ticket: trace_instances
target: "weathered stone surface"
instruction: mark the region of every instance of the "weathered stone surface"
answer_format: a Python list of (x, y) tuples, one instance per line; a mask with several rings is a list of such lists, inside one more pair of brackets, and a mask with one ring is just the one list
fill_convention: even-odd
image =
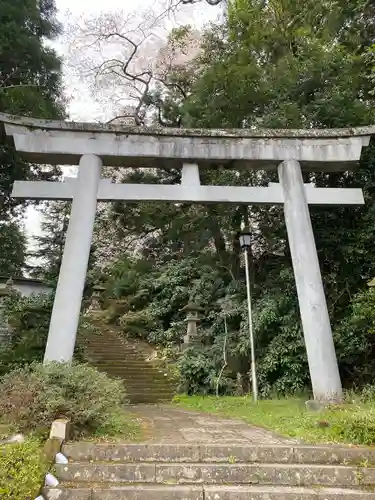
[(80, 464), (72, 463), (68, 465), (56, 465), (57, 475), (63, 481), (70, 482), (75, 481), (84, 483), (95, 482), (102, 482), (115, 483), (124, 482), (128, 483), (143, 482), (154, 482), (155, 478), (155, 465), (142, 463), (134, 464), (104, 464), (106, 463)]
[(220, 445), (215, 442), (203, 445), (165, 443), (165, 444), (150, 443), (130, 444), (121, 444), (81, 442), (64, 444), (63, 453), (73, 461), (105, 461), (124, 462), (129, 461), (154, 462), (181, 462), (248, 463), (266, 463), (323, 464), (351, 465), (366, 462), (371, 465), (375, 465), (375, 448), (340, 446), (309, 446), (279, 445), (267, 446), (246, 444)]
[(102, 443), (98, 444), (87, 442), (69, 443), (63, 446), (64, 454), (74, 461), (88, 461), (92, 460), (101, 461), (139, 461), (146, 462), (159, 461), (198, 462), (201, 458), (201, 449), (195, 446), (186, 444), (114, 444)]
[(273, 486), (236, 486), (226, 485), (222, 486), (162, 485), (128, 485), (114, 488), (103, 487), (103, 488), (96, 487), (92, 489), (80, 488), (75, 489), (63, 488), (45, 489), (43, 493), (45, 500), (330, 500), (369, 500), (374, 498), (374, 492), (363, 490), (332, 488), (313, 488)]
[(91, 500), (91, 488), (74, 489), (54, 488), (45, 488), (43, 491), (43, 495), (46, 500)]
[(228, 446), (212, 444), (200, 447), (200, 461), (204, 462), (233, 463), (239, 462), (246, 463), (289, 463), (293, 461), (294, 454), (294, 450), (293, 446), (276, 445), (272, 446), (246, 445), (238, 445)]
[(146, 405), (138, 405), (130, 409), (136, 417), (144, 421), (152, 436), (152, 440), (158, 444), (175, 443), (198, 445), (212, 444), (232, 446), (237, 445), (267, 445), (290, 444), (297, 443), (293, 439), (280, 436), (272, 432), (248, 424), (241, 420), (220, 418), (222, 417), (197, 412), (189, 411), (165, 405), (152, 406)]
[(375, 126), (371, 125), (362, 127), (354, 127), (335, 129), (267, 129), (263, 128), (239, 129), (186, 129), (180, 128), (125, 126), (121, 124), (107, 123), (72, 122), (42, 119), (23, 116), (0, 113), (0, 122), (7, 124), (18, 125), (28, 129), (61, 130), (89, 132), (115, 132), (127, 135), (187, 136), (208, 137), (224, 137), (228, 138), (245, 137), (257, 138), (266, 137), (291, 137), (332, 138), (375, 135)]
[(105, 371), (109, 376), (122, 378), (126, 389), (127, 397), (132, 404), (139, 403), (154, 403), (164, 401), (171, 401), (175, 393), (175, 383), (171, 377), (165, 374), (158, 362), (148, 362), (149, 351), (144, 344), (125, 339), (118, 333), (114, 327), (107, 327), (100, 324), (95, 332), (79, 337), (78, 344), (83, 350), (86, 358), (101, 371)]
[(249, 486), (204, 486), (205, 496), (205, 500), (363, 500), (369, 500), (373, 498), (375, 493), (358, 490), (338, 489), (334, 488), (330, 489), (321, 488), (317, 489), (294, 487)]
[(126, 486), (114, 489), (93, 489), (92, 500), (202, 500), (204, 499), (202, 487), (187, 486), (151, 486), (141, 485), (143, 486), (136, 487)]
[(340, 465), (351, 464), (358, 464), (366, 462), (371, 465), (375, 465), (375, 448), (348, 446), (313, 446), (294, 446), (293, 451), (293, 456), (290, 462), (301, 464), (336, 464)]
[(316, 400), (309, 400), (305, 402), (305, 404), (307, 411), (318, 413), (322, 412), (323, 411), (327, 408), (327, 403), (322, 401)]
[(25, 437), (21, 434), (14, 434), (2, 440), (0, 440), (0, 445), (13, 444), (17, 443), (21, 443), (25, 442)]
[(327, 169), (338, 169), (345, 170), (353, 164), (357, 164), (361, 154), (362, 146), (367, 146), (375, 127), (366, 127), (359, 129), (327, 130), (245, 130), (183, 129), (104, 126), (96, 124), (50, 121), (0, 114), (0, 129), (9, 137), (13, 137), (15, 147), (26, 159), (37, 163), (66, 164), (70, 165), (78, 164), (81, 156), (87, 154), (99, 155), (106, 166), (135, 166), (158, 167), (162, 158), (164, 167), (181, 166), (181, 160), (185, 160), (208, 164), (218, 161), (233, 168), (244, 166), (251, 168), (267, 168), (289, 159), (300, 161), (308, 170)]
[(369, 500), (375, 496), (375, 448), (347, 446), (322, 446), (303, 445), (290, 441), (265, 430), (250, 426), (244, 422), (161, 405), (149, 406), (138, 405), (130, 408), (136, 418), (144, 422), (152, 438), (146, 443), (98, 443), (86, 442), (65, 444), (62, 451), (74, 462), (57, 467), (58, 477), (71, 485), (93, 487), (92, 500), (282, 500)]
[(52, 423), (50, 431), (50, 438), (52, 439), (56, 438), (61, 440), (62, 441), (68, 440), (70, 436), (70, 423), (69, 419), (63, 418), (59, 418), (61, 419), (57, 419)]
[(160, 483), (167, 483), (173, 481), (177, 483), (235, 484), (268, 484), (290, 486), (312, 486), (319, 485), (344, 487), (355, 485), (375, 485), (375, 469), (361, 469), (353, 467), (320, 465), (267, 464), (169, 464), (156, 464), (156, 481)]
[(58, 438), (49, 438), (44, 444), (43, 450), (46, 458), (49, 462), (53, 463), (56, 456), (56, 454), (61, 451), (62, 442), (63, 441)]

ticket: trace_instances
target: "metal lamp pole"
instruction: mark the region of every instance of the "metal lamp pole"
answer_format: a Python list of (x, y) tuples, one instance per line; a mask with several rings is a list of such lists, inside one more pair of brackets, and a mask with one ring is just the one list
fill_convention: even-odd
[(238, 235), (241, 247), (244, 252), (245, 262), (246, 283), (247, 293), (248, 314), (249, 334), (251, 353), (251, 365), (252, 381), (253, 401), (257, 403), (258, 397), (258, 389), (256, 369), (255, 358), (255, 349), (253, 329), (252, 313), (251, 296), (250, 277), (249, 266), (249, 257), (248, 253), (251, 246), (251, 234), (248, 232), (240, 232)]

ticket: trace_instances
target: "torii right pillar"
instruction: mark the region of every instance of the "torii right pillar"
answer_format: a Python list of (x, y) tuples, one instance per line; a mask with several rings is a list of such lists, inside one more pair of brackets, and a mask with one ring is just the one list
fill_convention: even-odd
[(278, 168), (278, 174), (284, 197), (284, 212), (300, 310), (302, 324), (314, 397), (316, 401), (329, 401), (336, 402), (342, 399), (342, 388), (328, 311), (313, 232), (300, 164), (294, 160), (288, 160), (280, 164)]

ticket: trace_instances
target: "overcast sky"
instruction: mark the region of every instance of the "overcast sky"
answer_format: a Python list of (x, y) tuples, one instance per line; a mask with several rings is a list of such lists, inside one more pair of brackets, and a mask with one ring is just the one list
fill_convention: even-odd
[[(56, 4), (59, 11), (58, 17), (64, 26), (67, 21), (70, 22), (74, 18), (83, 18), (94, 15), (100, 15), (105, 7), (105, 12), (112, 11), (121, 11), (130, 12), (136, 7), (139, 12), (149, 8), (157, 8), (164, 0), (158, 0), (157, 4), (155, 0), (137, 0), (133, 2), (129, 0), (107, 0), (103, 1), (83, 0), (56, 0)], [(70, 99), (69, 110), (70, 119), (74, 121), (95, 121), (101, 118), (104, 111), (97, 102), (93, 100), (87, 87), (83, 82), (64, 71), (64, 82), (67, 93)], [(204, 0), (198, 4), (185, 6), (176, 19), (172, 19), (168, 22), (168, 26), (172, 27), (175, 22), (200, 27), (217, 16), (219, 12), (218, 8), (209, 6)], [(32, 247), (32, 237), (40, 233), (40, 215), (38, 211), (29, 207), (25, 223), (25, 229)], [(54, 45), (57, 51), (63, 56), (65, 52), (64, 40), (60, 39)], [(71, 171), (67, 170), (68, 175), (71, 175)]]

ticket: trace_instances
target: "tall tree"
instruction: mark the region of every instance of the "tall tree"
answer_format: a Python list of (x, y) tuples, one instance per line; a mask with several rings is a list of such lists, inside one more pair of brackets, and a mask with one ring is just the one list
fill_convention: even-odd
[[(0, 112), (46, 118), (60, 118), (64, 116), (64, 101), (61, 82), (61, 61), (49, 44), (60, 32), (60, 27), (56, 21), (56, 10), (54, 0), (1, 0), (0, 5)], [(52, 179), (61, 173), (58, 167), (48, 168), (25, 163), (4, 138), (0, 137), (0, 219), (4, 225), (5, 221), (12, 221), (7, 232), (7, 239), (13, 234), (15, 246), (23, 238), (21, 230), (17, 230), (14, 217), (20, 214), (25, 203), (10, 197), (13, 182), (18, 179)], [(3, 257), (12, 262), (15, 256), (11, 253)], [(12, 246), (2, 246), (3, 250)], [(13, 264), (18, 263), (18, 256)]]
[[(0, 5), (0, 23), (2, 27), (0, 37), (0, 112), (46, 118), (56, 118), (64, 116), (64, 100), (62, 95), (61, 76), (61, 62), (54, 50), (48, 47), (48, 42), (52, 40), (58, 35), (60, 28), (56, 21), (56, 8), (53, 0), (3, 0)], [(14, 180), (23, 178), (49, 177), (59, 171), (55, 169), (47, 171), (33, 165), (29, 165), (22, 161), (12, 150), (3, 138), (0, 145), (0, 161), (2, 165), (0, 179), (0, 191), (1, 197), (0, 214), (1, 218), (9, 216), (14, 208), (20, 202), (10, 199), (11, 186)]]
[(69, 222), (70, 209), (71, 203), (56, 201), (47, 203), (43, 206), (42, 210), (41, 235), (35, 238), (36, 250), (29, 253), (34, 262), (30, 269), (32, 275), (43, 280), (55, 282), (58, 276), (63, 254), (66, 233)]
[(17, 222), (6, 222), (0, 221), (0, 246), (1, 250), (0, 255), (0, 276), (5, 277), (17, 277), (22, 276), (25, 261), (26, 249), (26, 239), (22, 231)]

